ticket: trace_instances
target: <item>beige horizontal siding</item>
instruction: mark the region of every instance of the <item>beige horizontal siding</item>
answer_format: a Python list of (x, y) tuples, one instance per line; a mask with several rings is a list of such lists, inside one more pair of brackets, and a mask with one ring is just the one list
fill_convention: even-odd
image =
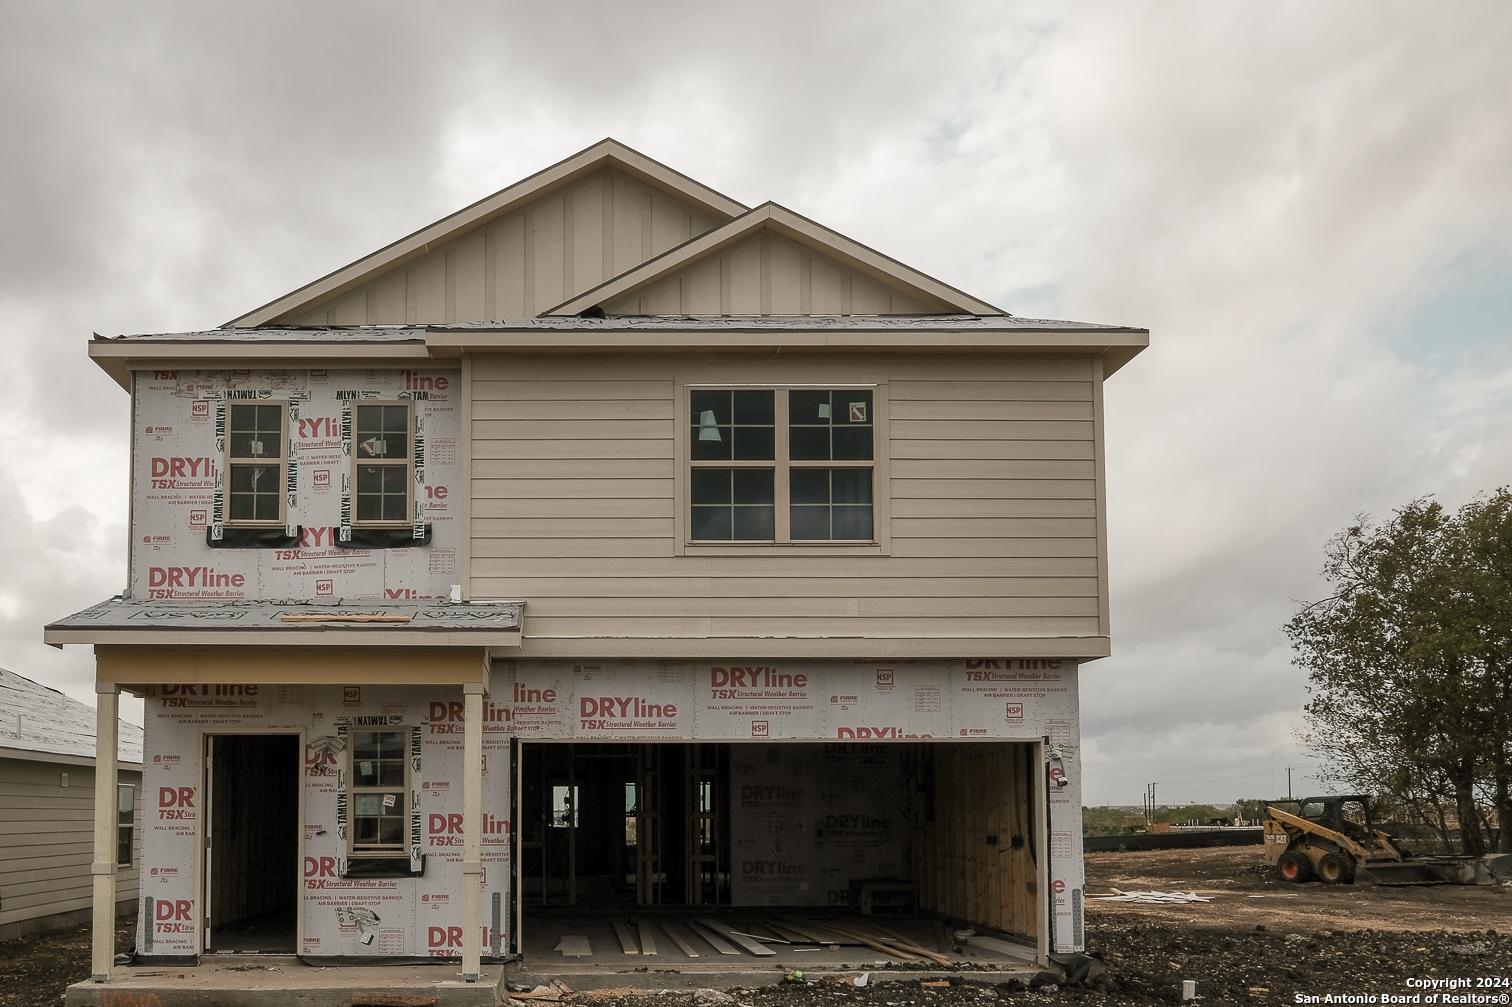
[[(565, 593), (566, 581), (612, 581), (629, 591), (637, 581), (685, 580), (713, 585), (723, 593), (738, 590), (740, 584), (753, 591), (808, 590), (804, 582), (817, 580), (848, 584), (858, 593), (895, 594), (911, 583), (927, 581), (942, 585), (965, 579), (981, 578), (1001, 583), (1021, 579), (1072, 578), (1079, 582), (1095, 577), (1097, 566), (1095, 556), (1077, 556), (957, 557), (944, 562), (934, 558), (880, 557), (815, 557), (797, 552), (780, 556), (758, 551), (740, 558), (739, 575), (729, 576), (729, 557), (700, 555), (670, 556), (664, 549), (659, 555), (642, 557), (632, 568), (621, 568), (610, 575), (594, 555), (562, 557), (548, 568), (537, 565), (535, 574), (508, 578), (528, 595), (545, 597)], [(496, 540), (486, 560), (509, 559), (520, 542), (513, 540)], [(887, 577), (870, 576), (884, 562), (891, 575)], [(593, 594), (593, 585), (578, 583), (583, 593)], [(502, 575), (508, 563), (493, 562)], [(555, 582), (555, 588), (546, 587), (545, 581)], [(1052, 546), (1053, 553), (1066, 551)]]
[[(848, 617), (838, 626), (834, 617), (783, 620), (781, 633), (775, 632), (771, 618), (670, 617), (651, 619), (644, 617), (592, 617), (591, 627), (585, 626), (584, 617), (533, 616), (528, 631), (531, 636), (597, 639), (621, 637), (642, 638), (684, 638), (723, 637), (759, 639), (778, 636), (820, 639), (831, 637), (924, 638), (1071, 637), (1087, 635), (1086, 617), (1049, 618), (1000, 615), (989, 618), (876, 618)], [(675, 653), (675, 644), (668, 642), (668, 650)], [(754, 643), (751, 653), (760, 654)]]
[[(94, 772), (92, 768), (27, 760), (0, 759), (0, 926), (90, 907), (92, 891)], [(118, 900), (136, 899), (139, 890), (136, 866), (116, 872)], [(137, 786), (137, 823), (133, 838), (136, 849), (140, 849), (142, 793), (139, 773), (122, 771), (118, 782)], [(61, 786), (61, 775), (67, 773), (69, 786)]]
[[(881, 357), (862, 362), (829, 357), (782, 359), (713, 356), (700, 361), (629, 355), (611, 360), (539, 357), (477, 358), (473, 366), (471, 594), (527, 600), (526, 637), (953, 637), (1096, 636), (1101, 630), (1094, 386), (1091, 358), (1047, 355), (997, 358)], [(686, 384), (832, 383), (884, 385), (889, 540), (886, 554), (834, 547), (677, 546), (678, 408)]]

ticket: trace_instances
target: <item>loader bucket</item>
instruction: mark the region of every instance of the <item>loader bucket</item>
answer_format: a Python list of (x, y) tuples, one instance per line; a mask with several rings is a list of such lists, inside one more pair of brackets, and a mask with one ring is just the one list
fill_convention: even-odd
[(1403, 863), (1383, 862), (1357, 865), (1353, 884), (1359, 886), (1429, 884), (1443, 883), (1447, 880), (1425, 864), (1409, 862)]

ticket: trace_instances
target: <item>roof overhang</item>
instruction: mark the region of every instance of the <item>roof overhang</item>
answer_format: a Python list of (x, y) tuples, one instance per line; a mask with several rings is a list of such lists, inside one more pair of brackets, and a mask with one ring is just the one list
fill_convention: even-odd
[(643, 316), (600, 319), (569, 317), (534, 318), (447, 326), (382, 326), (316, 329), (254, 329), (95, 338), (89, 345), (90, 357), (124, 388), (131, 389), (131, 373), (138, 370), (405, 367), (454, 367), (464, 353), (707, 353), (711, 352), (790, 353), (1090, 353), (1102, 356), (1107, 377), (1149, 345), (1148, 329), (1002, 316), (849, 316)]
[(517, 648), (520, 644), (524, 602), (470, 603), (425, 602), (379, 603), (351, 600), (322, 603), (307, 601), (145, 601), (116, 597), (44, 627), (44, 643), (60, 648), (68, 644), (145, 647), (166, 646), (395, 647), (451, 648), (458, 647)]

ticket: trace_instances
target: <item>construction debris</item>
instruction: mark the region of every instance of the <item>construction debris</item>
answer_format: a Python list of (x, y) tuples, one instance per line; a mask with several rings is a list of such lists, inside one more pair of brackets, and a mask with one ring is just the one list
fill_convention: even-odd
[(1090, 898), (1102, 901), (1115, 901), (1146, 904), (1182, 904), (1211, 902), (1213, 898), (1198, 895), (1194, 892), (1123, 892), (1114, 888), (1115, 894), (1108, 895), (1088, 896)]

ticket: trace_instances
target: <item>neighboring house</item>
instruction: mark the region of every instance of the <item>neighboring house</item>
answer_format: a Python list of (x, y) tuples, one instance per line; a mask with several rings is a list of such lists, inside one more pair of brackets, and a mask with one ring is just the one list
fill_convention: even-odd
[(1080, 664), (1110, 654), (1101, 382), (1148, 344), (1145, 329), (1017, 318), (772, 203), (751, 209), (607, 140), (216, 330), (95, 339), (90, 355), (133, 396), (130, 592), (47, 627), (48, 642), (94, 645), (103, 710), (118, 687), (147, 698), (149, 818), (143, 857), (164, 870), (142, 893), (141, 956), (177, 962), (211, 949), (295, 950), (311, 958), (461, 956), (464, 975), (513, 948), (535, 905), (846, 905), (882, 878), (914, 885), (922, 909), (1037, 939), (1042, 951), (1082, 947), (1077, 683)]
[[(0, 668), (0, 841), (0, 942), (37, 932), (88, 923), (91, 917), (91, 867), (94, 836), (96, 711), (62, 693)], [(142, 728), (120, 721), (118, 756), (110, 830), (117, 873), (117, 911), (134, 914), (138, 892), (138, 860), (141, 792)]]

